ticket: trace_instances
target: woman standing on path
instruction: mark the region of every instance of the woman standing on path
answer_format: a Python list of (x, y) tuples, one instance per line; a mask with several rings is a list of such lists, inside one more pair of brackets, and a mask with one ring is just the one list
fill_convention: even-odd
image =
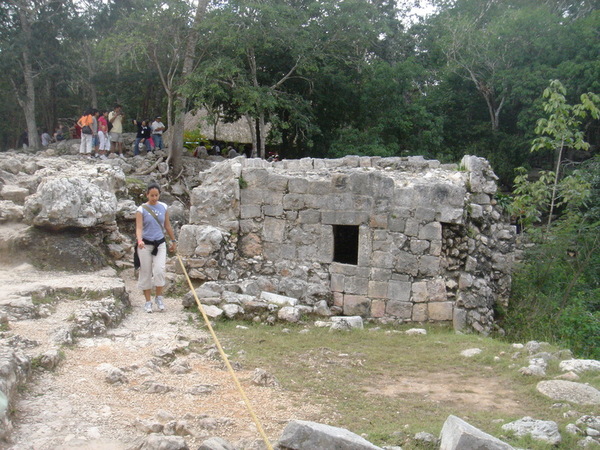
[(152, 313), (151, 292), (153, 285), (156, 289), (155, 302), (160, 312), (165, 309), (162, 293), (165, 282), (165, 272), (167, 249), (165, 237), (165, 231), (171, 239), (170, 251), (175, 251), (176, 245), (174, 233), (172, 229), (166, 203), (159, 202), (160, 194), (160, 186), (156, 183), (150, 183), (147, 188), (146, 193), (148, 201), (139, 207), (136, 212), (136, 229), (137, 249), (140, 265), (138, 287), (143, 290), (146, 301), (144, 309), (147, 313)]

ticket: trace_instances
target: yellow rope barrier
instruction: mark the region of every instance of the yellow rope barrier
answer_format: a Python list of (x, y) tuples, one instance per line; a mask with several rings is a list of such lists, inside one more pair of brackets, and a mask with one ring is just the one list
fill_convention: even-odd
[(237, 388), (240, 393), (249, 412), (266, 445), (268, 450), (274, 450), (267, 436), (248, 399), (230, 363), (228, 358), (223, 349), (217, 337), (197, 295), (194, 287), (182, 261), (181, 256), (177, 253), (176, 255), (183, 271), (185, 275), (198, 307), (210, 332), (220, 354)]

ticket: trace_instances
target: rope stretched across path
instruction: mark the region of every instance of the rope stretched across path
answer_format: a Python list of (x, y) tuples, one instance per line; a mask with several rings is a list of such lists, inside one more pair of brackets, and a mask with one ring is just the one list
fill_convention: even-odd
[(208, 328), (220, 354), (238, 390), (241, 395), (250, 415), (252, 418), (266, 445), (268, 450), (274, 450), (259, 420), (253, 410), (248, 398), (235, 373), (216, 335), (200, 301), (182, 260), (180, 255), (176, 253), (178, 260), (185, 275), (198, 307)]

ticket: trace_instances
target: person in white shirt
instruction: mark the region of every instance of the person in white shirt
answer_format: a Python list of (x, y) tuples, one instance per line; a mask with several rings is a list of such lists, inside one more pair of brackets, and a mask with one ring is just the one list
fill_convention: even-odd
[(162, 150), (163, 146), (162, 135), (165, 129), (165, 127), (161, 120), (161, 116), (156, 116), (154, 121), (151, 123), (152, 138), (154, 142), (155, 148)]

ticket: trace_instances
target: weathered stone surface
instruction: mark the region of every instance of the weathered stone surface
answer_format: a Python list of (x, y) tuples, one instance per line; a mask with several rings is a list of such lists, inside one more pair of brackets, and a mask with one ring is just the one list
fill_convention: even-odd
[(565, 360), (560, 362), (559, 366), (560, 370), (565, 371), (572, 371), (578, 373), (589, 371), (600, 371), (600, 361), (595, 360), (575, 359), (571, 359), (569, 360)]
[(347, 329), (356, 328), (363, 329), (363, 322), (362, 317), (358, 316), (335, 316), (330, 318), (331, 322), (335, 325), (337, 324), (341, 325), (337, 328), (344, 329), (345, 326)]
[(332, 449), (343, 450), (376, 450), (381, 448), (372, 444), (363, 438), (345, 429), (317, 423), (313, 422), (295, 420), (288, 423), (279, 440), (279, 444), (283, 449), (298, 450)]
[(39, 185), (36, 193), (28, 197), (24, 205), (25, 221), (36, 226), (55, 230), (59, 230), (72, 227), (79, 228), (88, 228), (100, 225), (114, 223), (116, 218), (117, 204), (116, 196), (113, 192), (103, 189), (86, 178), (82, 177), (57, 177), (45, 180)]
[(548, 381), (541, 381), (537, 386), (537, 390), (541, 393), (555, 400), (568, 401), (577, 404), (600, 404), (600, 391), (591, 386), (585, 384), (562, 380), (550, 380)]
[(558, 445), (561, 441), (561, 436), (558, 429), (558, 425), (552, 421), (537, 420), (530, 417), (525, 417), (521, 419), (504, 425), (503, 424), (502, 429), (508, 431), (512, 431), (518, 437), (530, 435), (533, 439), (546, 442), (552, 445)]
[(295, 298), (280, 295), (269, 292), (262, 291), (260, 295), (261, 299), (279, 306), (294, 306), (298, 304), (298, 300)]
[(439, 450), (512, 450), (513, 447), (471, 425), (458, 417), (451, 415), (445, 420), (440, 436), (441, 441)]
[(225, 440), (221, 438), (217, 437), (212, 437), (204, 441), (203, 441), (198, 450), (237, 450), (237, 447)]

